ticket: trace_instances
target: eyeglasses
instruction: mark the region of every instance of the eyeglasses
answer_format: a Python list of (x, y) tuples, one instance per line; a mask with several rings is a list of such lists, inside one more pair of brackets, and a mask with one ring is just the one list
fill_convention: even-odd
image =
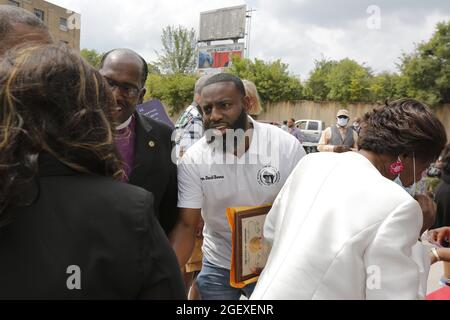
[(339, 116), (338, 119), (350, 119), (346, 116)]
[(112, 90), (117, 87), (126, 97), (131, 98), (136, 98), (139, 94), (141, 90), (141, 89), (138, 88), (134, 86), (127, 84), (123, 84), (115, 81), (106, 77), (104, 77), (104, 78)]

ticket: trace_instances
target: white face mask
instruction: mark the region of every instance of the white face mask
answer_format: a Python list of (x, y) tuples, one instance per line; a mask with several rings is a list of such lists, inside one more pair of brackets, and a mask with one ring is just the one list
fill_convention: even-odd
[(399, 177), (398, 175), (394, 182), (401, 186), (401, 187), (413, 197), (416, 195), (416, 189), (417, 191), (416, 184), (416, 167), (415, 156), (413, 153), (413, 159), (414, 181), (413, 185), (408, 187), (404, 186), (400, 178), (400, 174)]
[(338, 120), (337, 124), (341, 127), (346, 127), (348, 124), (349, 123), (349, 119), (345, 118), (338, 118)]

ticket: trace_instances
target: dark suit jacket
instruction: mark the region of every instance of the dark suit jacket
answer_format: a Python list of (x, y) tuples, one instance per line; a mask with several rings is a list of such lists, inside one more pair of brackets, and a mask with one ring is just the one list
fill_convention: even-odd
[(436, 220), (435, 224), (433, 228), (450, 227), (450, 175), (443, 174), (441, 183), (436, 190), (435, 201), (437, 204), (437, 213)]
[(130, 176), (129, 183), (133, 185), (138, 186), (152, 193), (155, 198), (155, 211), (158, 219), (166, 234), (169, 234), (175, 225), (178, 218), (177, 203), (178, 196), (177, 173), (177, 168), (171, 157), (173, 148), (172, 135), (173, 129), (164, 123), (148, 118), (135, 112), (136, 122), (135, 164)]
[[(50, 157), (44, 157), (40, 164), (40, 174), (33, 185), (38, 191), (36, 201), (28, 207), (7, 209), (14, 219), (11, 223), (0, 229), (0, 299), (185, 299), (185, 291), (179, 269), (178, 263), (166, 236), (153, 215), (153, 196), (145, 190), (104, 177), (77, 173)], [(68, 290), (67, 281), (76, 285), (75, 271), (67, 272), (70, 266), (79, 266), (81, 290)]]

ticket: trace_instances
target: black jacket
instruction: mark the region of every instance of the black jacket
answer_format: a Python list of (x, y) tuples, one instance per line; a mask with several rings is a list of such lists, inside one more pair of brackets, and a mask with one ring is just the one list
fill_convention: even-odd
[[(0, 229), (0, 299), (185, 299), (184, 287), (176, 258), (164, 233), (153, 215), (153, 198), (151, 194), (142, 189), (104, 177), (77, 173), (49, 156), (40, 161), (40, 173), (34, 185), (38, 191), (38, 196), (34, 203), (27, 207), (8, 209), (13, 218), (11, 223)], [(81, 289), (69, 290), (66, 282), (73, 285), (77, 283), (75, 279), (80, 279)], [(69, 268), (74, 265), (79, 268), (79, 278), (72, 278), (78, 274)]]
[(437, 211), (436, 222), (433, 228), (450, 227), (450, 175), (443, 174), (441, 183), (438, 187), (436, 191), (435, 200), (437, 204)]
[(177, 171), (176, 163), (172, 162), (172, 152), (173, 148), (172, 135), (173, 129), (163, 123), (135, 113), (136, 123), (135, 164), (130, 176), (129, 183), (133, 185), (138, 186), (152, 193), (155, 198), (155, 211), (158, 219), (166, 234), (169, 234), (175, 225), (178, 218), (177, 203), (178, 198)]

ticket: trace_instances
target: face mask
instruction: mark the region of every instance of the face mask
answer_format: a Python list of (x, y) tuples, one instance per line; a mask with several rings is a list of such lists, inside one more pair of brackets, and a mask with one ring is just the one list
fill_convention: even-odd
[(414, 176), (414, 181), (413, 185), (409, 187), (405, 187), (402, 182), (400, 178), (400, 174), (395, 180), (395, 184), (396, 183), (399, 185), (407, 192), (413, 197), (416, 195), (416, 183), (415, 179), (416, 175), (416, 169), (415, 156), (413, 153), (413, 158)]
[(349, 119), (343, 118), (339, 118), (338, 120), (338, 124), (340, 127), (344, 127), (348, 125), (349, 121)]

